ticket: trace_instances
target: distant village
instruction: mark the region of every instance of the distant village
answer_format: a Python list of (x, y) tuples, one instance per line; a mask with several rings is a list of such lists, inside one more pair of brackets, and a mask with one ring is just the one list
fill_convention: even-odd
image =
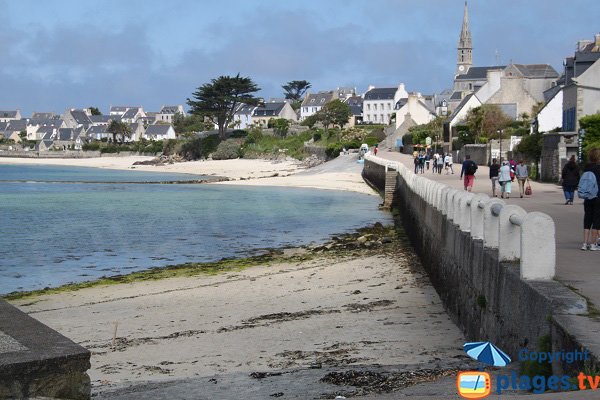
[[(463, 22), (457, 49), (457, 63), (452, 87), (437, 94), (426, 94), (416, 91), (408, 91), (404, 83), (391, 87), (369, 87), (365, 93), (359, 94), (351, 87), (340, 87), (336, 89), (306, 93), (299, 108), (294, 109), (291, 101), (284, 99), (271, 99), (256, 106), (238, 105), (229, 127), (240, 129), (256, 126), (266, 127), (272, 118), (283, 118), (293, 122), (299, 122), (316, 113), (329, 102), (338, 99), (348, 104), (353, 114), (348, 125), (365, 124), (387, 125), (386, 145), (390, 148), (400, 147), (403, 137), (411, 127), (428, 123), (438, 117), (444, 117), (443, 141), (451, 146), (453, 137), (457, 136), (457, 127), (463, 124), (469, 111), (484, 104), (497, 105), (509, 117), (514, 120), (532, 116), (535, 106), (538, 110), (531, 127), (540, 132), (578, 132), (580, 117), (599, 112), (600, 95), (600, 34), (596, 34), (592, 40), (579, 40), (573, 54), (564, 58), (564, 70), (560, 74), (549, 64), (518, 64), (512, 62), (506, 65), (484, 66), (473, 66), (472, 57), (473, 49), (467, 7), (465, 3)], [(94, 115), (91, 109), (68, 109), (61, 116), (48, 112), (35, 112), (29, 117), (22, 116), (19, 110), (0, 111), (0, 139), (17, 144), (25, 139), (36, 144), (34, 149), (40, 152), (52, 150), (81, 150), (84, 144), (94, 141), (111, 141), (113, 135), (107, 131), (110, 121), (120, 121), (128, 124), (131, 131), (128, 141), (176, 139), (177, 135), (173, 126), (176, 114), (186, 115), (183, 105), (163, 106), (158, 112), (147, 112), (140, 106), (111, 106), (107, 115)]]

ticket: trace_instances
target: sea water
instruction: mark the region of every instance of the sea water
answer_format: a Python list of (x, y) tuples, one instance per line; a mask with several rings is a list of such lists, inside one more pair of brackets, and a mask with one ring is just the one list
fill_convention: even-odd
[(0, 294), (16, 291), (37, 289), (180, 263), (214, 261), (226, 257), (242, 257), (253, 254), (262, 249), (322, 242), (332, 235), (346, 232), (378, 222), (391, 223), (391, 215), (378, 209), (379, 197), (348, 192), (310, 189), (199, 184), (139, 184), (114, 182), (156, 182), (204, 178), (185, 174), (167, 174), (71, 167), (0, 165)]

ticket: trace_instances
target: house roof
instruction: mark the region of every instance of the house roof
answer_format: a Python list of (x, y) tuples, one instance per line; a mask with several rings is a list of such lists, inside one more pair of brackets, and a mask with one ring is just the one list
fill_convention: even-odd
[(512, 64), (512, 66), (520, 72), (524, 77), (529, 78), (558, 78), (559, 76), (558, 72), (551, 66), (547, 64), (530, 64), (526, 65), (520, 64)]
[(450, 100), (461, 100), (462, 98), (462, 92), (460, 91), (456, 91), (450, 96)]
[(452, 121), (460, 112), (468, 102), (474, 95), (476, 94), (472, 93), (468, 95), (464, 97), (464, 98), (459, 104), (453, 112), (448, 118), (448, 121)]
[(485, 67), (470, 67), (466, 74), (459, 75), (454, 79), (459, 81), (466, 80), (485, 80), (487, 77), (487, 72), (491, 70), (502, 70), (506, 68), (506, 66), (489, 66)]
[(55, 113), (51, 112), (33, 112), (31, 116), (31, 119), (34, 119), (45, 120), (54, 118), (56, 115)]
[(171, 125), (159, 124), (154, 124), (156, 125), (150, 125), (147, 129), (146, 128), (145, 135), (152, 136), (164, 136), (168, 135), (169, 130), (171, 127)]
[(162, 114), (174, 114), (180, 112), (179, 106), (162, 106), (160, 112)]
[(108, 124), (109, 122), (113, 120), (120, 121), (121, 117), (120, 116), (110, 115), (92, 115), (88, 117), (90, 119), (92, 123), (104, 123)]
[(399, 89), (395, 88), (374, 88), (365, 93), (364, 100), (393, 100), (396, 92)]
[(132, 108), (134, 107), (126, 106), (111, 106), (109, 112), (123, 112), (123, 113), (127, 111), (127, 109)]
[(79, 124), (86, 125), (91, 124), (91, 121), (88, 115), (82, 110), (71, 110), (70, 112), (75, 121)]
[(66, 141), (74, 140), (75, 139), (77, 135), (75, 130), (71, 128), (60, 128), (58, 131), (57, 138), (56, 136), (55, 140)]
[(4, 131), (7, 128), (8, 124), (7, 122), (0, 122), (0, 131)]
[(136, 107), (134, 108), (130, 108), (122, 115), (122, 119), (132, 119), (136, 116), (140, 109), (141, 108)]
[(333, 92), (320, 92), (313, 94), (307, 94), (303, 101), (302, 106), (323, 106), (330, 101), (333, 100), (334, 96)]
[(252, 115), (260, 117), (263, 116), (270, 116), (275, 117), (279, 115), (279, 114), (286, 104), (287, 103), (266, 103), (262, 105), (255, 108)]
[(90, 135), (101, 134), (105, 134), (107, 133), (108, 125), (95, 125), (97, 126), (92, 126), (87, 130), (87, 134)]
[(235, 113), (235, 114), (242, 115), (251, 115), (256, 107), (256, 106), (244, 104), (243, 103), (239, 105), (238, 106), (238, 107)]
[(18, 113), (18, 111), (16, 110), (0, 110), (0, 118), (16, 118)]
[(547, 103), (553, 98), (562, 90), (562, 86), (561, 85), (557, 85), (550, 88), (543, 92), (544, 100)]
[(27, 129), (27, 120), (20, 119), (22, 120), (12, 120), (8, 122), (7, 130), (16, 131), (23, 131)]

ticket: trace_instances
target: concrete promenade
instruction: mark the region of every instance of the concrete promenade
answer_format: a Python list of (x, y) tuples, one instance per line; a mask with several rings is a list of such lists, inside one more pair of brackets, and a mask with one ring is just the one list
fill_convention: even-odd
[[(583, 239), (583, 200), (575, 199), (574, 205), (565, 205), (562, 189), (558, 184), (531, 182), (533, 193), (531, 197), (519, 198), (518, 187), (515, 181), (512, 186), (513, 190), (510, 198), (504, 201), (508, 204), (515, 204), (529, 212), (536, 211), (546, 213), (554, 219), (556, 228), (556, 279), (574, 289), (589, 300), (596, 308), (600, 310), (600, 252), (584, 251), (580, 250)], [(461, 164), (454, 164), (454, 174), (446, 175), (444, 170), (441, 175), (432, 173), (431, 169), (420, 175), (458, 189), (463, 188), (463, 182), (460, 177)], [(474, 193), (484, 193), (491, 196), (491, 182), (489, 178), (489, 167), (479, 165), (473, 190)], [(412, 156), (394, 152), (379, 151), (377, 156), (386, 159), (404, 164), (410, 171), (414, 169)]]

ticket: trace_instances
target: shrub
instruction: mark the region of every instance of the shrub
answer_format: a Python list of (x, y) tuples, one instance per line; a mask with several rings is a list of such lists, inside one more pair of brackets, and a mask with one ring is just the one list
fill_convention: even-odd
[(262, 139), (263, 135), (262, 133), (262, 129), (258, 128), (254, 128), (250, 130), (250, 131), (247, 135), (245, 142), (245, 144), (253, 144), (258, 142)]
[(239, 158), (241, 154), (240, 153), (240, 141), (237, 139), (229, 139), (224, 141), (223, 141), (218, 145), (216, 150), (212, 154), (212, 158), (216, 160), (223, 160)]
[(189, 160), (195, 160), (208, 157), (207, 156), (215, 151), (220, 141), (218, 135), (211, 135), (204, 138), (196, 138), (192, 140), (185, 142), (182, 146), (180, 155), (185, 158)]
[(231, 133), (230, 138), (243, 138), (248, 136), (248, 131), (240, 129), (236, 129)]
[(313, 141), (316, 142), (321, 140), (322, 138), (322, 133), (320, 132), (315, 132), (313, 135)]
[(372, 136), (369, 136), (365, 138), (365, 143), (370, 147), (374, 146), (378, 144), (380, 140), (376, 137)]

